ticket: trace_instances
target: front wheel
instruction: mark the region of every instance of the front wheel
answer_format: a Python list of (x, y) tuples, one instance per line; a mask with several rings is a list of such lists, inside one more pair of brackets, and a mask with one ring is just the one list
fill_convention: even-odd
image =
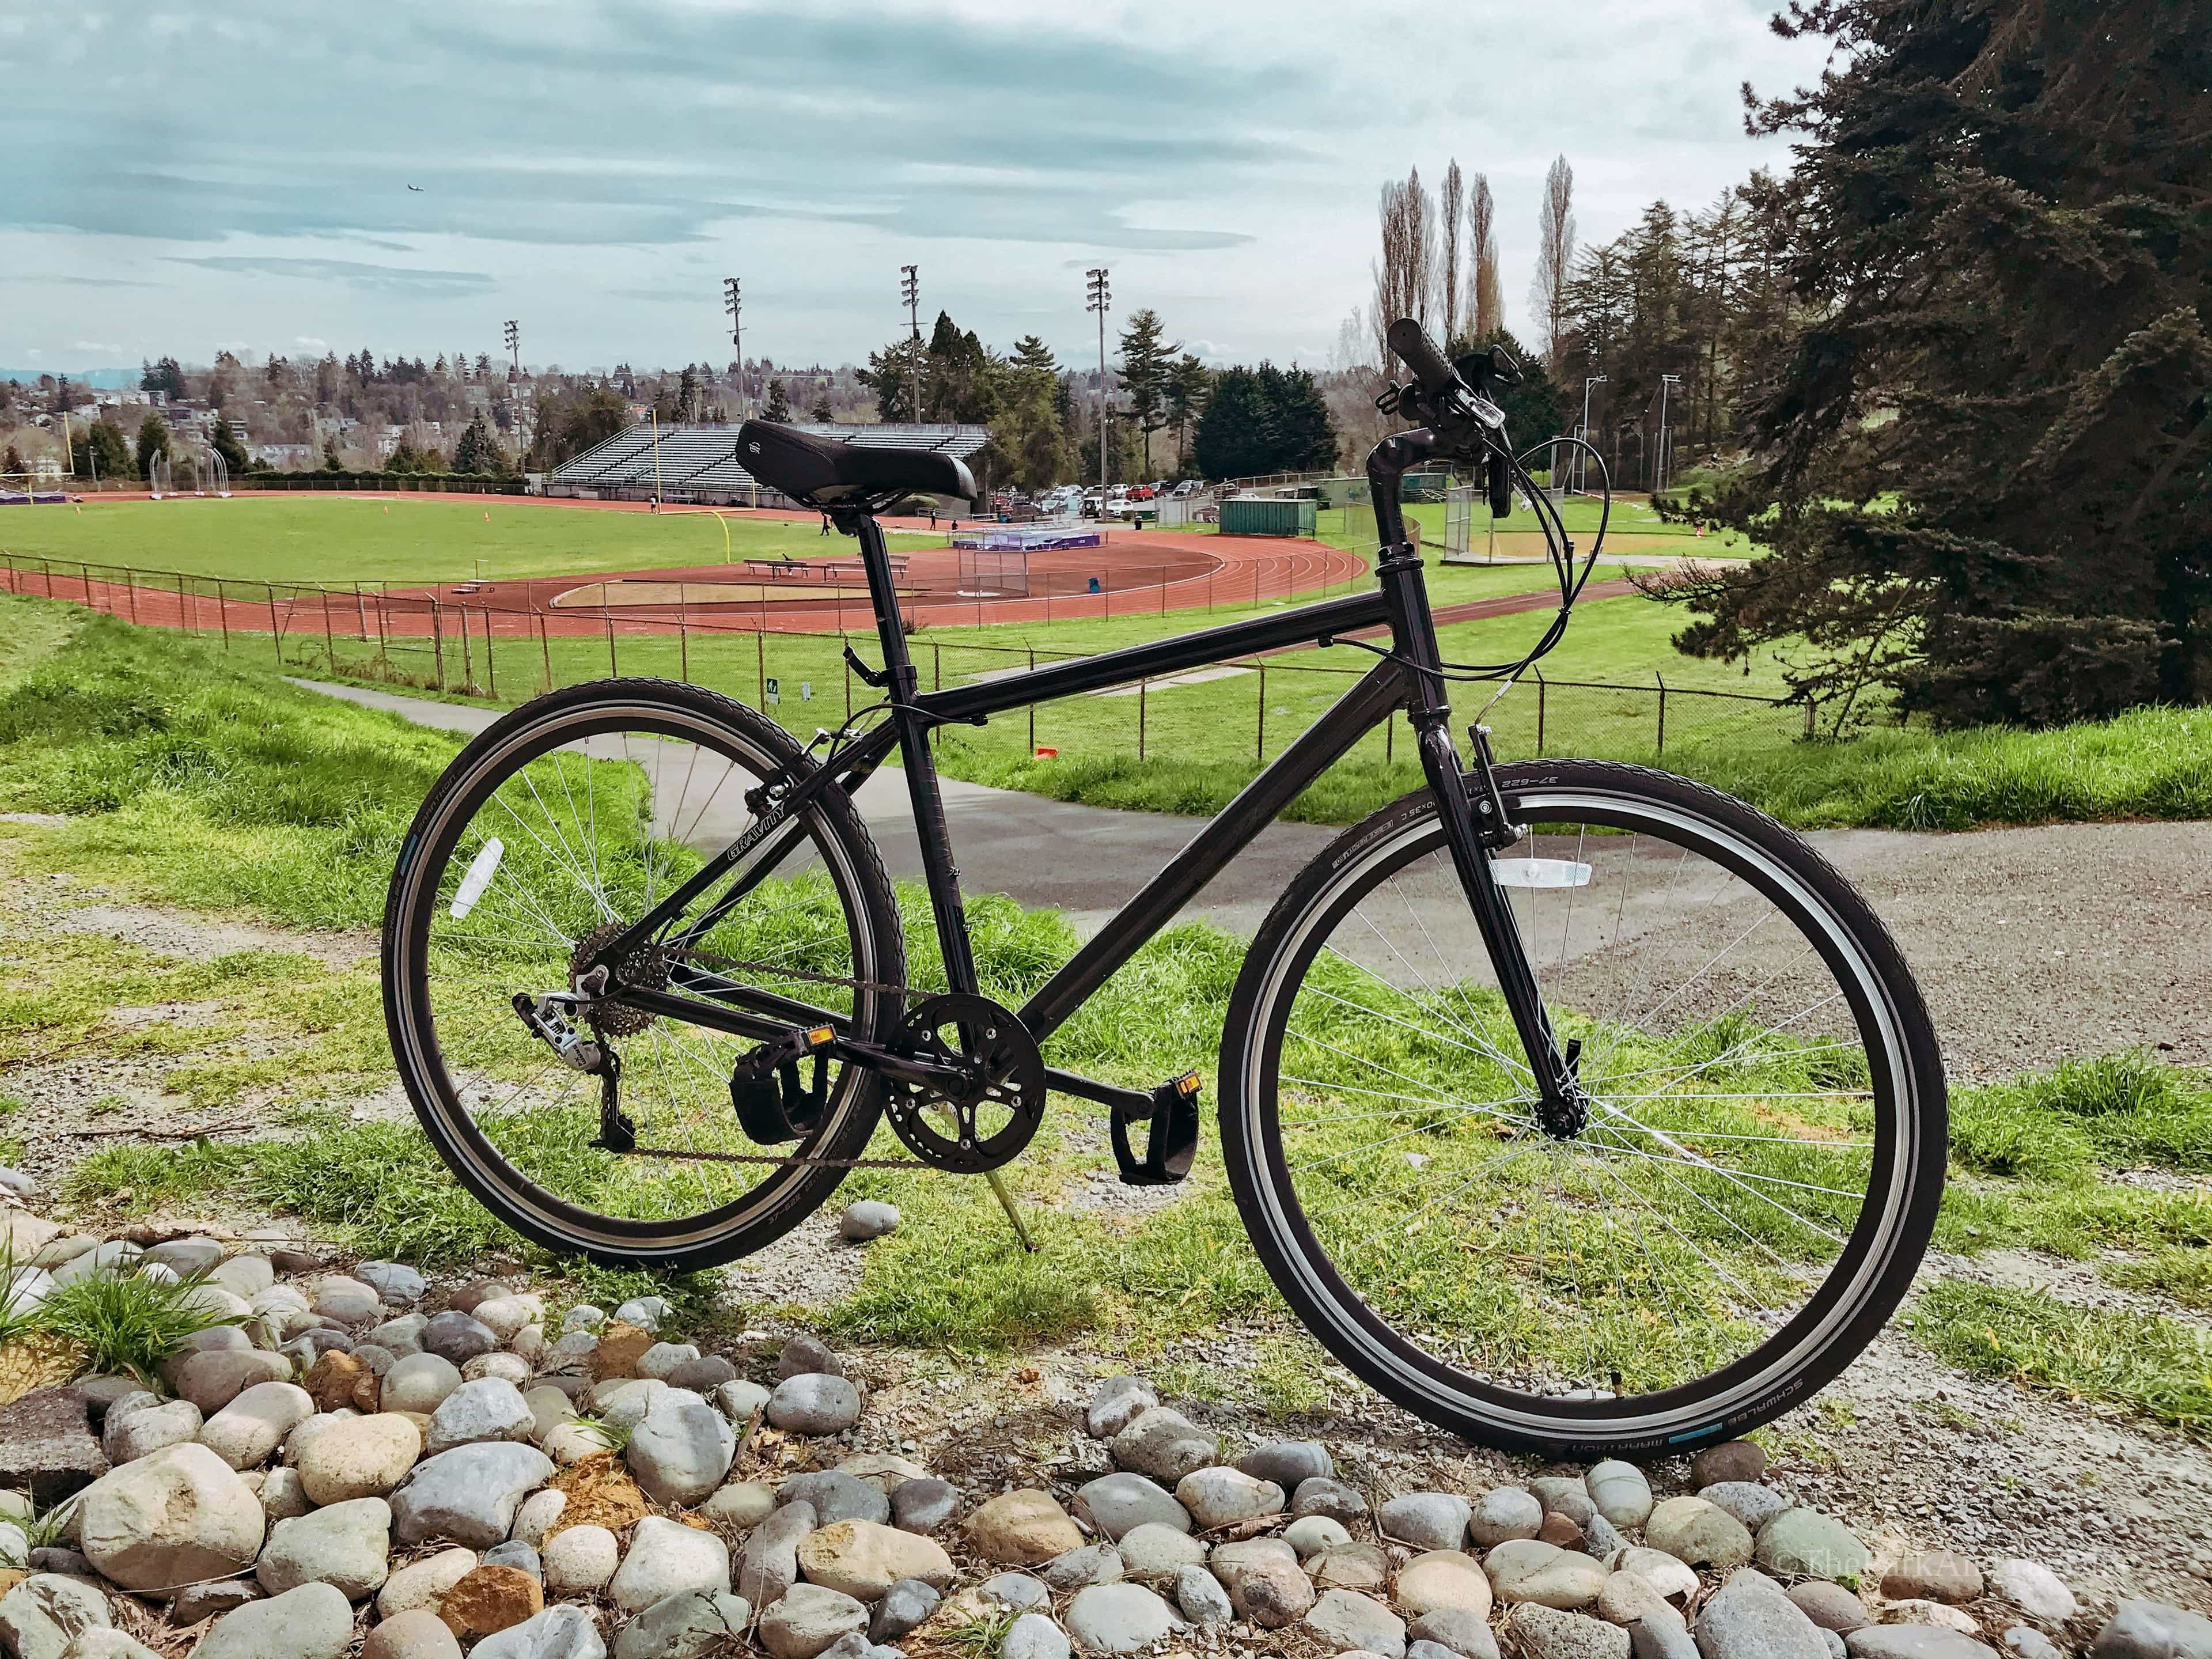
[(1947, 1153), (1947, 1095), (1936, 1035), (1902, 956), (1866, 902), (1804, 840), (1738, 800), (1647, 768), (1545, 760), (1499, 769), (1509, 813), (1533, 833), (1496, 862), (1548, 1013), (1588, 1099), (1581, 1123), (1547, 1121), (1428, 793), (1409, 795), (1345, 833), (1287, 890), (1256, 937), (1231, 1003), (1222, 1051), (1222, 1131), (1229, 1173), (1251, 1238), (1281, 1293), (1321, 1341), (1376, 1390), (1431, 1421), (1482, 1442), (1575, 1456), (1652, 1455), (1736, 1435), (1808, 1398), (1869, 1343), (1907, 1291), (1935, 1221)]

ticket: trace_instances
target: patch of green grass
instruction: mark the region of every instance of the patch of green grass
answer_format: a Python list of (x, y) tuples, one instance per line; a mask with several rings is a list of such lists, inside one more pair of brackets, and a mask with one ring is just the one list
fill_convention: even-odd
[(2099, 1264), (2099, 1274), (2107, 1283), (2123, 1288), (2160, 1294), (2192, 1309), (2212, 1310), (2212, 1247), (2175, 1246), (2158, 1250), (2149, 1256), (2107, 1260)]
[(2049, 1073), (2029, 1074), (1998, 1085), (1960, 1091), (1954, 1103), (1951, 1151), (1960, 1166), (1979, 1173), (2063, 1184), (2088, 1177), (2097, 1167), (2157, 1166), (2191, 1171), (2212, 1169), (2212, 1094), (2197, 1074), (2170, 1066), (2147, 1051), (2133, 1050), (2100, 1057), (2068, 1060)]
[(34, 1328), (79, 1345), (87, 1370), (100, 1373), (127, 1373), (150, 1387), (162, 1362), (184, 1351), (191, 1338), (203, 1330), (239, 1322), (240, 1316), (210, 1305), (205, 1274), (173, 1280), (140, 1272), (94, 1272), (83, 1274), (51, 1291), (33, 1315)]
[(2198, 1328), (2169, 1318), (2069, 1306), (2046, 1295), (1947, 1279), (1924, 1291), (1906, 1316), (1906, 1328), (1943, 1361), (1973, 1374), (2059, 1392), (2076, 1399), (2114, 1407), (2212, 1441), (2212, 1337)]

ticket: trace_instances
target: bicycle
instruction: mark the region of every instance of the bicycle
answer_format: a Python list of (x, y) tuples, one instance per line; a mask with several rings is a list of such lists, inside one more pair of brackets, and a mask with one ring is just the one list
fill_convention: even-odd
[[(1414, 323), (1389, 331), (1413, 379), (1377, 401), (1406, 421), (1368, 459), (1380, 542), (1374, 591), (935, 692), (918, 690), (877, 511), (915, 492), (973, 499), (968, 469), (941, 453), (853, 447), (754, 421), (738, 441), (754, 476), (859, 538), (883, 664), (846, 659), (882, 701), (804, 748), (764, 715), (693, 685), (620, 678), (558, 690), (509, 714), (465, 746), (424, 802), (396, 863), (383, 933), (386, 1018), (399, 1071), (430, 1139), (467, 1188), (519, 1233), (555, 1250), (669, 1269), (715, 1264), (760, 1249), (818, 1208), (850, 1169), (897, 1163), (995, 1177), (1035, 1135), (1052, 1091), (1104, 1106), (1121, 1178), (1139, 1185), (1183, 1180), (1200, 1139), (1197, 1071), (1141, 1090), (1049, 1065), (1039, 1047), (1303, 788), (1395, 711), (1408, 719), (1426, 784), (1343, 832), (1284, 892), (1251, 942), (1228, 1006), (1218, 1058), (1219, 1133), (1230, 1186), (1255, 1247), (1286, 1303), (1329, 1351), (1386, 1397), (1473, 1439), (1574, 1455), (1656, 1454), (1736, 1435), (1805, 1398), (1856, 1357), (1902, 1299), (1932, 1229), (1946, 1159), (1946, 1086), (1935, 1034), (1905, 963), (1868, 904), (1803, 840), (1753, 808), (1695, 782), (1633, 765), (1565, 758), (1500, 764), (1478, 722), (1463, 758), (1450, 732), (1449, 684), (1512, 678), (1557, 641), (1601, 547), (1610, 496), (1580, 561), (1559, 508), (1512, 453), (1494, 395), (1516, 373), (1501, 351), (1446, 362)], [(978, 981), (928, 738), (934, 728), (1272, 649), (1335, 640), (1373, 651), (1378, 661), (1017, 1009), (989, 999)], [(1534, 649), (1504, 665), (1446, 662), (1398, 501), (1406, 471), (1440, 462), (1480, 471), (1498, 514), (1524, 496), (1547, 534), (1561, 603)], [(945, 988), (916, 993), (891, 888), (852, 794), (896, 750), (907, 775)], [(884, 1119), (905, 1156), (870, 1147)]]

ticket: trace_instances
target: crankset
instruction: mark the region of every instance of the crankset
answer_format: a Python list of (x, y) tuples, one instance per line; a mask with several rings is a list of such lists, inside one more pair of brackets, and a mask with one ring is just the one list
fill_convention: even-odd
[(898, 1138), (927, 1164), (952, 1173), (974, 1174), (995, 1170), (1020, 1155), (1042, 1120), (1047, 1092), (1044, 1066), (1036, 1044), (1015, 1013), (982, 996), (956, 993), (929, 998), (905, 1015), (888, 1044), (894, 1052), (944, 1067), (959, 1079), (957, 1082), (922, 1084), (887, 1078), (885, 1111)]

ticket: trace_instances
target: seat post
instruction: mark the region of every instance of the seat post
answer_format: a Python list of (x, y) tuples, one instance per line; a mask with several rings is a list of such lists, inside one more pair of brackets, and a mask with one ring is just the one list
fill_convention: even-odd
[(946, 830), (941, 793), (928, 738), (931, 722), (914, 706), (919, 683), (907, 642), (884, 533), (872, 514), (861, 509), (853, 514), (876, 617), (891, 704), (891, 717), (896, 726), (927, 886), (931, 900), (950, 990), (974, 994), (978, 988), (958, 878)]

